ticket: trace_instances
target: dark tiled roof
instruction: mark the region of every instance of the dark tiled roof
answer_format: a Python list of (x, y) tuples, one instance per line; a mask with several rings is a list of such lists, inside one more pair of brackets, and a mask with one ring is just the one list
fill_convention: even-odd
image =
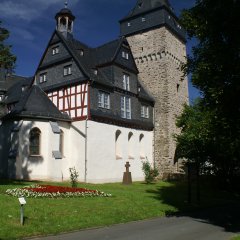
[(93, 110), (91, 109), (90, 113), (92, 121), (93, 120), (100, 121), (109, 123), (109, 121), (113, 123), (114, 124), (121, 126), (128, 126), (132, 128), (139, 129), (149, 130), (153, 130), (154, 126), (152, 122), (148, 122), (137, 119), (124, 119), (120, 117), (122, 116), (114, 115), (109, 113), (103, 112), (100, 110)]
[(33, 81), (33, 80), (32, 76), (31, 78), (24, 78), (20, 80), (19, 80), (13, 85), (8, 89), (6, 97), (4, 101), (6, 104), (10, 104), (15, 103), (19, 101), (22, 95), (24, 89), (25, 91), (28, 87), (29, 88)]
[(63, 15), (67, 15), (70, 16), (74, 21), (75, 17), (72, 13), (71, 10), (65, 7), (66, 8), (61, 9), (56, 15), (55, 18), (56, 20), (59, 16)]
[(138, 0), (137, 3), (134, 8), (130, 11), (128, 15), (124, 17), (121, 21), (134, 17), (143, 13), (145, 13), (153, 10), (160, 7), (165, 7), (171, 11), (172, 11), (171, 5), (170, 4), (168, 0)]
[(44, 92), (38, 86), (34, 85), (31, 88), (27, 89), (23, 92), (19, 101), (15, 105), (11, 112), (4, 117), (3, 119), (16, 118), (32, 118), (41, 119), (66, 121), (71, 121), (70, 117), (68, 115), (61, 113)]
[(137, 4), (129, 14), (121, 20), (120, 19), (121, 36), (127, 36), (148, 31), (151, 29), (157, 28), (162, 26), (166, 26), (170, 30), (184, 42), (186, 41), (186, 33), (184, 29), (179, 25), (179, 21), (168, 1), (169, 0), (138, 0)]
[(0, 83), (0, 90), (6, 91), (10, 88), (15, 84), (20, 81), (22, 81), (26, 79), (26, 77), (15, 75), (11, 75), (6, 77), (6, 80), (5, 78), (2, 74), (1, 76)]

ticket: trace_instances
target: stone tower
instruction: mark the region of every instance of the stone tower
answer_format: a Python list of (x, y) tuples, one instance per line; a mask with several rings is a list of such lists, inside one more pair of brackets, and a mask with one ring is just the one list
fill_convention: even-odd
[(154, 148), (154, 156), (155, 164), (158, 168), (163, 178), (172, 173), (178, 172), (178, 164), (174, 164), (174, 158), (176, 146), (173, 138), (173, 134), (179, 131), (175, 126), (176, 116), (180, 114), (183, 108), (182, 105), (189, 102), (188, 93), (188, 83), (181, 70), (181, 65), (186, 61), (186, 48), (185, 31), (181, 26), (168, 1), (169, 0), (138, 0), (136, 5), (128, 15), (120, 21), (121, 31), (121, 35), (126, 37), (131, 47), (139, 72), (139, 78), (155, 99), (155, 113)]

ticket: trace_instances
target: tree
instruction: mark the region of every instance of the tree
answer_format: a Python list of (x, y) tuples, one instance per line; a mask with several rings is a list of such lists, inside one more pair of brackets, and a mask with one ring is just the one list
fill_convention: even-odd
[(186, 30), (190, 38), (196, 38), (198, 43), (193, 49), (191, 58), (189, 55), (187, 63), (184, 67), (185, 73), (191, 73), (193, 85), (201, 91), (202, 95), (202, 99), (190, 107), (185, 107), (184, 113), (179, 118), (177, 124), (182, 130), (181, 134), (176, 137), (178, 149), (177, 154), (179, 156), (194, 161), (199, 160), (204, 167), (208, 162), (212, 167), (212, 171), (226, 181), (231, 181), (235, 176), (239, 176), (240, 172), (240, 67), (240, 29), (239, 20), (240, 4), (238, 0), (196, 0), (195, 6), (188, 10), (184, 10), (181, 17), (182, 23)]
[(0, 20), (0, 69), (5, 70), (11, 70), (15, 67), (14, 66), (16, 59), (17, 58), (13, 55), (12, 54), (10, 50), (11, 50), (11, 46), (5, 44), (5, 40), (7, 40), (9, 36), (9, 31), (5, 28), (1, 27), (2, 22)]

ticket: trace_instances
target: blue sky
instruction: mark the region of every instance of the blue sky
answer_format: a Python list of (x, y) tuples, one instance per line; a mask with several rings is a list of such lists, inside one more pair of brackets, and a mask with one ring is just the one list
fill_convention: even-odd
[[(3, 23), (3, 26), (10, 30), (10, 37), (8, 41), (13, 47), (12, 50), (17, 57), (16, 74), (27, 76), (33, 76), (41, 57), (54, 30), (56, 25), (54, 17), (59, 10), (64, 7), (65, 0), (1, 0), (0, 15), (0, 19)], [(74, 37), (90, 46), (98, 46), (119, 37), (119, 25), (118, 21), (126, 15), (132, 9), (137, 0), (68, 0), (68, 6), (76, 17), (74, 24)], [(178, 16), (183, 8), (191, 8), (194, 4), (196, 0), (169, 0)], [(190, 84), (189, 88), (191, 100), (198, 96), (198, 92)], [(187, 46), (189, 54), (193, 42), (188, 40)]]

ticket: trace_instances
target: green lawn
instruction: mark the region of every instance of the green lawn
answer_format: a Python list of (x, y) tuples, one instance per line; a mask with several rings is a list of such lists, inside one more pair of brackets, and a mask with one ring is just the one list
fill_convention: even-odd
[(5, 195), (6, 189), (20, 187), (31, 184), (24, 182), (2, 182), (0, 185), (0, 200), (1, 204), (0, 219), (0, 239), (13, 239), (31, 236), (53, 234), (86, 228), (103, 226), (162, 216), (179, 211), (191, 210), (196, 207), (204, 207), (219, 204), (226, 201), (225, 194), (213, 192), (211, 189), (205, 189), (200, 206), (195, 204), (189, 207), (186, 201), (187, 197), (186, 186), (184, 183), (175, 183), (161, 182), (154, 184), (147, 185), (143, 183), (135, 183), (129, 186), (125, 186), (119, 183), (95, 185), (89, 184), (79, 184), (79, 187), (86, 187), (90, 189), (97, 189), (113, 195), (111, 198), (83, 198), (61, 199), (27, 199), (27, 204), (25, 208), (25, 214), (26, 218), (24, 227), (20, 225), (20, 215), (18, 199), (14, 197)]
[(240, 235), (238, 236), (236, 236), (231, 239), (232, 240), (240, 240)]

